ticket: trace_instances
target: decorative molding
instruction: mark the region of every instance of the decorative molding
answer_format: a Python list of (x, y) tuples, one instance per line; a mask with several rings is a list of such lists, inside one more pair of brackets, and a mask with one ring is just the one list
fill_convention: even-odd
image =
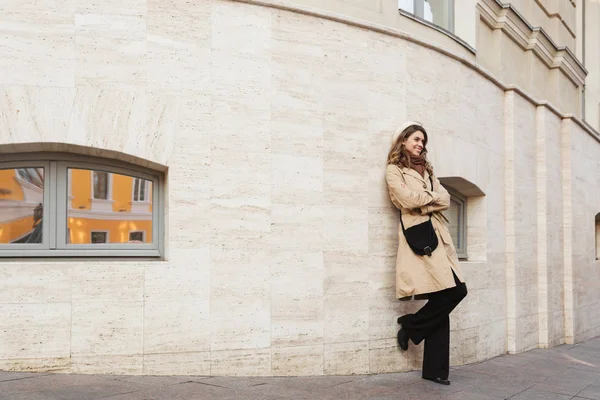
[(526, 20), (511, 4), (504, 4), (497, 0), (480, 0), (477, 6), (482, 21), (492, 29), (500, 29), (510, 38), (524, 50), (530, 50), (550, 69), (559, 69), (578, 87), (583, 86), (588, 72), (568, 47), (559, 47), (541, 27), (533, 27)]
[(150, 212), (141, 213), (113, 212), (100, 211), (88, 210), (78, 210), (74, 209), (68, 211), (68, 218), (77, 218), (94, 220), (131, 221), (148, 221), (152, 220), (152, 213)]
[[(544, 13), (550, 18), (556, 18), (560, 20), (560, 21), (567, 30), (574, 40), (576, 38), (576, 34), (569, 26), (559, 13), (553, 13), (549, 12), (542, 2), (539, 0), (535, 0), (535, 2)], [(576, 8), (576, 5), (574, 0), (569, 0), (569, 1), (574, 8)]]

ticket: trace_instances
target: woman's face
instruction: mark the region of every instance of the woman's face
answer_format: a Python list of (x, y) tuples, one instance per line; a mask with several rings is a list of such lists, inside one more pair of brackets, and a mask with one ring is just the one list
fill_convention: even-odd
[(415, 156), (420, 156), (422, 151), (424, 147), (424, 135), (422, 131), (417, 131), (412, 133), (409, 137), (405, 139), (403, 143), (405, 148), (410, 155)]

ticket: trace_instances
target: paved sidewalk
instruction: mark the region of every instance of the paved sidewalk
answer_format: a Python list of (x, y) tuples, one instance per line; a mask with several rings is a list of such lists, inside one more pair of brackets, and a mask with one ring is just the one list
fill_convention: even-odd
[(33, 373), (0, 372), (0, 400), (92, 400), (97, 399), (120, 400), (274, 400), (278, 399), (319, 400), (341, 399), (346, 400), (371, 399), (384, 400), (418, 400), (441, 399), (468, 400), (494, 400), (498, 399), (535, 400), (600, 399), (600, 337), (578, 345), (565, 345), (549, 350), (538, 349), (518, 355), (505, 355), (481, 363), (453, 368), (451, 374), (452, 386), (444, 386), (420, 379), (419, 372), (358, 376), (263, 378), (184, 377), (72, 375)]

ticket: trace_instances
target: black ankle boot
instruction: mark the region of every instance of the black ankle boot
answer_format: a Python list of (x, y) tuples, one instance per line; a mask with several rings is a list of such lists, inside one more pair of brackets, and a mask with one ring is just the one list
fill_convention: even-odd
[(431, 378), (423, 377), (423, 379), (429, 380), (439, 384), (446, 385), (450, 385), (450, 381), (447, 379), (437, 377), (435, 378)]
[(404, 351), (408, 350), (409, 340), (409, 336), (407, 331), (403, 329), (400, 329), (397, 334), (397, 339), (399, 347)]

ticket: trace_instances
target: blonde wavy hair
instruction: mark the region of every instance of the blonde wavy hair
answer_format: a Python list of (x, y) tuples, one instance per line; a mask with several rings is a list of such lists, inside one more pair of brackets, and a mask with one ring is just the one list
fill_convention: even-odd
[(420, 157), (425, 160), (425, 168), (431, 176), (433, 174), (433, 166), (427, 160), (427, 150), (426, 146), (428, 142), (428, 136), (426, 130), (420, 125), (415, 123), (408, 126), (395, 135), (396, 137), (393, 141), (392, 146), (389, 152), (387, 160), (388, 165), (392, 164), (403, 167), (410, 168), (412, 167), (409, 154), (405, 148), (404, 143), (410, 136), (416, 132), (422, 132), (424, 136), (423, 147)]

